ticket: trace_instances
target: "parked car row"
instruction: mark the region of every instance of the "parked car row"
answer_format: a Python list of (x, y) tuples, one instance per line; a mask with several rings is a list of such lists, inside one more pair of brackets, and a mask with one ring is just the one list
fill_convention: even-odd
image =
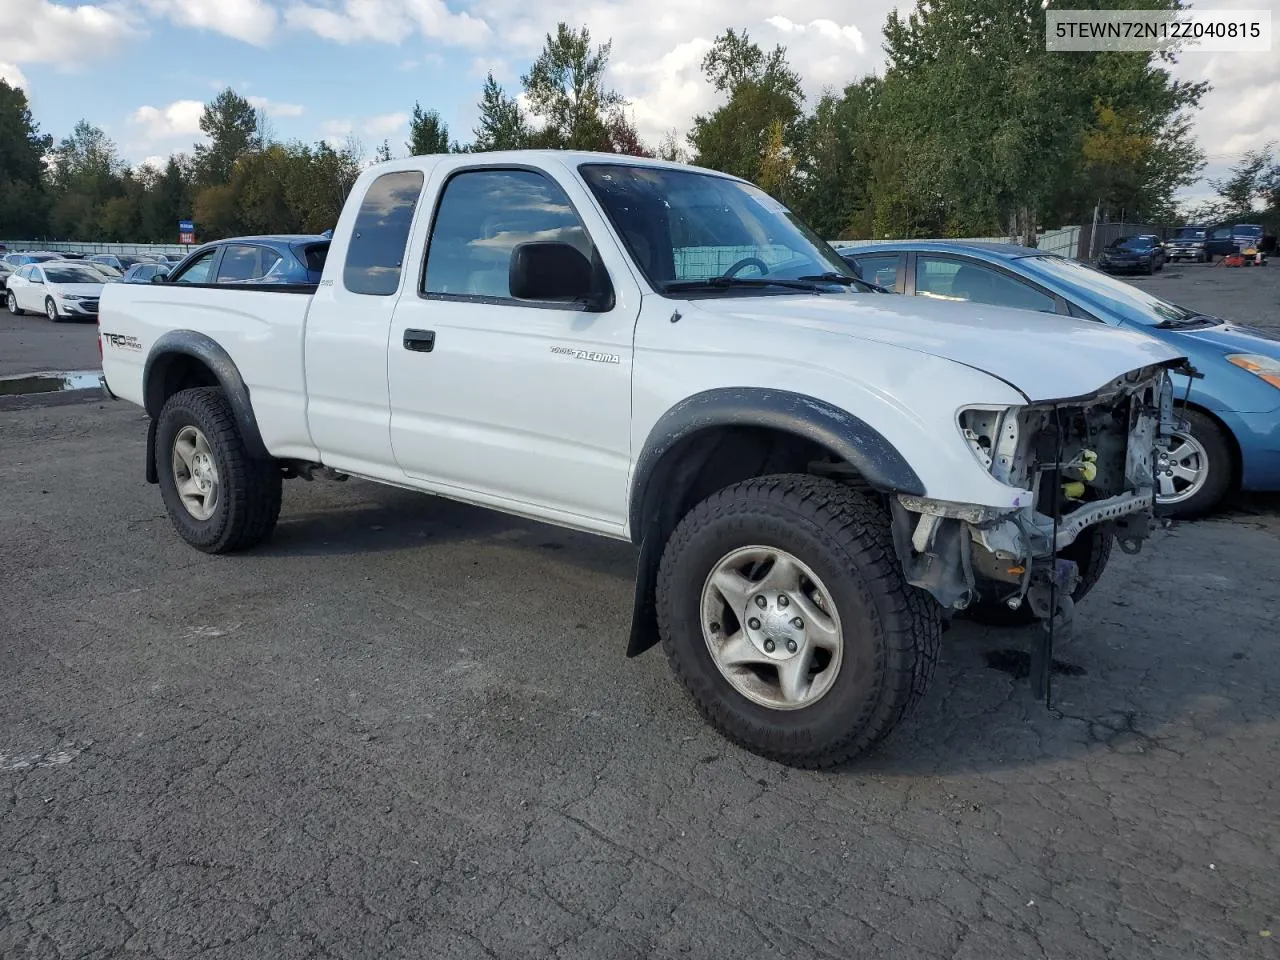
[(1166, 515), (1195, 516), (1212, 509), (1232, 487), (1256, 491), (1280, 491), (1280, 343), (1274, 335), (1173, 304), (1080, 262), (1014, 244), (910, 241), (898, 244), (843, 246), (838, 250), (862, 277), (901, 294), (1025, 309), (1060, 316), (1068, 316), (1139, 331), (1171, 345), (1190, 359), (1202, 379), (1178, 378), (1178, 396), (1186, 419), (1159, 468), (1157, 499)]
[(179, 265), (180, 269), (172, 282), (187, 284), (239, 284), (302, 285), (319, 283), (330, 238), (318, 235), (283, 235), (224, 239), (200, 246), (177, 264), (159, 260), (155, 255), (93, 255), (76, 260), (56, 253), (27, 252), (0, 257), (0, 286), (4, 291), (4, 301), (11, 314), (42, 313), (52, 321), (72, 319), (96, 319), (100, 293), (104, 283), (166, 283)]

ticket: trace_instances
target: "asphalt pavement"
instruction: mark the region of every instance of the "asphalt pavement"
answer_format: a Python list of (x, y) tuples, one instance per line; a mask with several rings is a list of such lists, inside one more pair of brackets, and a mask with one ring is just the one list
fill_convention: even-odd
[(13, 316), (7, 309), (0, 309), (0, 377), (38, 372), (95, 370), (101, 367), (97, 344), (97, 324), (82, 322), (51, 322), (42, 315)]
[[(936, 682), (920, 710), (871, 756), (840, 772), (801, 774), (745, 754), (705, 727), (655, 650), (633, 661), (624, 657), (635, 557), (630, 547), (362, 482), (287, 484), (281, 526), (268, 546), (238, 557), (208, 558), (179, 542), (143, 472), (142, 411), (82, 393), (0, 399), (0, 957), (7, 958), (711, 958), (1280, 958), (1280, 662), (1275, 655), (1275, 587), (1280, 577), (1280, 511), (1274, 497), (1159, 533), (1139, 557), (1121, 555), (1080, 611), (1077, 636), (1059, 648), (1052, 711), (1032, 700), (1023, 673), (1029, 634), (959, 625), (947, 633)], [(1134, 284), (1195, 309), (1280, 331), (1280, 271), (1176, 265)], [(97, 368), (96, 327), (0, 314), (0, 375)]]
[(657, 651), (624, 659), (635, 555), (631, 547), (361, 482), (287, 484), (281, 525), (269, 545), (241, 556), (210, 558), (180, 543), (143, 471), (144, 416), (121, 402), (0, 410), (0, 957), (9, 958), (811, 958), (1276, 958), (1280, 923), (1280, 672), (1274, 614), (1280, 560), (1274, 511), (1162, 529), (1137, 558), (1121, 554), (1079, 613), (1079, 634), (1060, 648), (1053, 711), (1033, 701), (1020, 671), (1027, 634), (959, 626), (947, 633), (936, 682), (918, 712), (872, 755), (840, 772), (803, 774), (742, 753), (704, 726)]

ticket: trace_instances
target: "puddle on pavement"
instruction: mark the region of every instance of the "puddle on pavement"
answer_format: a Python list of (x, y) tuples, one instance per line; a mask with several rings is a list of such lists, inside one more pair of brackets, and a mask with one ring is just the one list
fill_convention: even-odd
[(101, 384), (101, 371), (74, 371), (70, 372), (48, 373), (0, 377), (0, 396), (35, 394), (99, 388)]
[[(1023, 650), (1005, 649), (988, 651), (985, 656), (987, 666), (1007, 673), (1017, 679), (1024, 679), (1030, 675), (1030, 653)], [(1086, 674), (1085, 668), (1056, 659), (1052, 660), (1052, 674), (1062, 676), (1080, 676)]]

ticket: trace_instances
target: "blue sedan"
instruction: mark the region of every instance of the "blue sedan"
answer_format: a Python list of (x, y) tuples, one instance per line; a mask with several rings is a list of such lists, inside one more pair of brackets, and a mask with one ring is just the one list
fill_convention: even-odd
[(1280, 338), (1265, 331), (1243, 326), (1170, 303), (1080, 262), (1013, 244), (906, 240), (901, 243), (840, 246), (837, 251), (866, 279), (903, 294), (1013, 307), (1079, 318), (1139, 330), (1169, 343), (1188, 357), (1203, 378), (1176, 377), (1188, 429), (1175, 435), (1167, 457), (1159, 463), (1158, 500), (1162, 514), (1185, 517), (1199, 515), (1213, 508), (1231, 488), (1255, 491), (1280, 491)]

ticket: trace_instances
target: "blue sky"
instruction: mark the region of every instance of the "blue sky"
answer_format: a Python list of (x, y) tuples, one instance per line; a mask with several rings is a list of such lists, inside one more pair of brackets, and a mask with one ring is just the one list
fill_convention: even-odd
[[(440, 111), (456, 139), (470, 140), (480, 88), (489, 68), (511, 92), (557, 20), (589, 26), (596, 40), (614, 40), (609, 81), (632, 101), (632, 115), (643, 136), (655, 144), (667, 130), (687, 131), (692, 116), (714, 106), (717, 94), (702, 80), (699, 63), (715, 35), (728, 25), (747, 29), (762, 45), (784, 44), (811, 97), (882, 66), (881, 25), (894, 0), (498, 0), (0, 0), (0, 76), (25, 86), (41, 129), (61, 138), (82, 116), (106, 130), (131, 164), (192, 148), (202, 103), (227, 84), (266, 108), (279, 138), (362, 140), (369, 155), (385, 137), (402, 154), (414, 100)], [(1280, 138), (1280, 51), (1256, 54), (1187, 54), (1176, 71), (1188, 79), (1210, 79), (1218, 88), (1197, 117), (1195, 130), (1211, 159), (1209, 175), (1218, 174), (1246, 150)], [(1271, 8), (1280, 26), (1280, 0), (1198, 0), (1196, 8)]]

